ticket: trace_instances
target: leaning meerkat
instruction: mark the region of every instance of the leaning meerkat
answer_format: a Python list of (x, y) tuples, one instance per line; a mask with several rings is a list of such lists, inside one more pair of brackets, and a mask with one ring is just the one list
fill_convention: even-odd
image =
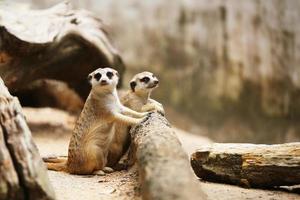
[(165, 113), (162, 104), (150, 98), (151, 94), (153, 90), (154, 89), (158, 87), (159, 81), (158, 79), (153, 73), (145, 71), (137, 74), (131, 79), (130, 84), (131, 89), (126, 95), (121, 98), (121, 102), (128, 107), (136, 111), (144, 112), (149, 111), (157, 111), (164, 115)]
[[(159, 82), (157, 78), (153, 73), (144, 71), (144, 72), (136, 74), (131, 80), (130, 85), (131, 88), (121, 99), (122, 104), (136, 111), (140, 112), (151, 111), (155, 111), (159, 112), (164, 115), (164, 109), (162, 105), (158, 102), (150, 98), (153, 89), (157, 88)], [(127, 150), (129, 146), (130, 142), (130, 133), (129, 135), (130, 126), (123, 125), (118, 123), (115, 128), (115, 132), (114, 137), (109, 148), (108, 159), (107, 166), (115, 168), (119, 168), (116, 165), (121, 158)]]
[(84, 105), (84, 107), (77, 121), (70, 140), (67, 159), (59, 159), (55, 158), (43, 159), (47, 164), (47, 169), (58, 171), (64, 171), (73, 174), (90, 174), (100, 172), (106, 167), (108, 150), (114, 135), (115, 126), (119, 124), (130, 125), (134, 125), (143, 121), (147, 113), (140, 113), (132, 110), (122, 105), (118, 97), (116, 88), (119, 78), (116, 70), (109, 68), (100, 68), (88, 75), (88, 79), (92, 86), (90, 93)]

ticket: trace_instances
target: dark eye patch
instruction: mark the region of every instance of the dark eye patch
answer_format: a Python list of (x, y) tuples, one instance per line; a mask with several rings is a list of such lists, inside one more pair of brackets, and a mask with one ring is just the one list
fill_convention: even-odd
[(148, 83), (150, 80), (150, 78), (149, 77), (143, 77), (143, 78), (139, 80), (142, 82)]
[(137, 82), (133, 81), (131, 83), (130, 81), (130, 86), (133, 92), (135, 92), (136, 83)]
[(110, 80), (113, 76), (113, 73), (111, 72), (107, 72), (106, 75)]
[(94, 78), (98, 81), (99, 81), (102, 75), (100, 73), (96, 73), (94, 76)]

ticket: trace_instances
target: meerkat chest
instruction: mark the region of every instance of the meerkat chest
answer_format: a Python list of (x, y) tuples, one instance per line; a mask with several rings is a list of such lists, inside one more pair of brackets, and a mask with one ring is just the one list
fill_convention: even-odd
[(120, 112), (121, 109), (121, 105), (119, 100), (117, 96), (113, 94), (109, 94), (109, 95), (104, 96), (106, 97), (98, 98), (94, 99), (94, 107), (98, 115), (101, 116), (105, 117), (111, 113)]
[(142, 108), (145, 104), (145, 102), (144, 102), (139, 99), (131, 99), (130, 103), (129, 101), (129, 106), (127, 106), (136, 111), (141, 111)]
[(108, 102), (106, 105), (106, 110), (110, 113), (117, 113), (121, 112), (121, 107), (118, 103), (111, 101), (113, 102)]
[(106, 122), (100, 121), (99, 123), (95, 124), (89, 132), (89, 134), (88, 132), (89, 138), (93, 138), (95, 144), (101, 147), (101, 149), (107, 149), (109, 145), (113, 138), (114, 134), (115, 127), (114, 123), (110, 122)]
[(114, 123), (109, 121), (100, 120), (96, 122), (92, 125), (92, 126), (90, 130), (91, 132), (104, 133), (108, 133), (112, 131)]

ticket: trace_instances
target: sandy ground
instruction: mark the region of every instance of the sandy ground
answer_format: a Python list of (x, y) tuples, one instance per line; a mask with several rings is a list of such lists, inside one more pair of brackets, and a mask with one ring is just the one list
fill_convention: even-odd
[[(55, 190), (56, 194), (58, 200), (82, 200), (103, 199), (107, 200), (114, 199), (141, 199), (140, 194), (140, 188), (138, 182), (138, 175), (137, 168), (134, 167), (128, 171), (113, 172), (104, 176), (86, 176), (70, 175), (65, 173), (49, 171), (49, 177)], [(46, 108), (40, 109), (24, 108), (24, 113), (28, 123), (32, 131), (34, 139), (42, 156), (57, 155), (67, 155), (68, 141), (76, 118), (62, 111)], [(248, 189), (224, 184), (219, 184), (199, 181), (199, 188), (201, 187), (208, 196), (209, 199), (216, 200), (231, 200), (256, 199), (279, 200), (293, 200), (300, 199), (300, 195), (295, 194), (282, 191), (270, 190)], [(198, 146), (213, 142), (207, 138), (193, 135), (175, 128), (174, 129), (182, 143), (183, 149), (190, 155)]]

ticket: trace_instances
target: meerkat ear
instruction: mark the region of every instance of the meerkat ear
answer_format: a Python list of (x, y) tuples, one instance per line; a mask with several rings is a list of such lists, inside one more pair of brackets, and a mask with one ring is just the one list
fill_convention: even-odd
[(135, 92), (136, 82), (135, 81), (131, 81), (130, 84), (131, 89), (134, 93)]
[(116, 76), (119, 77), (120, 77), (118, 72), (116, 70)]
[(88, 75), (87, 79), (89, 83), (91, 81), (92, 77), (92, 75)]

